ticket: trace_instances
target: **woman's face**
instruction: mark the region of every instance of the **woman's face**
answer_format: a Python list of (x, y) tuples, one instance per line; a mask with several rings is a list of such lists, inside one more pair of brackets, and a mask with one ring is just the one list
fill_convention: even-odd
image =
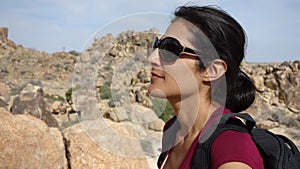
[[(148, 90), (150, 95), (155, 97), (171, 99), (182, 99), (191, 95), (198, 94), (201, 87), (202, 78), (202, 74), (196, 66), (198, 61), (196, 55), (185, 53), (180, 55), (182, 56), (174, 62), (170, 63), (165, 63), (160, 59), (157, 47), (148, 57), (148, 63), (151, 65), (152, 69), (151, 83)], [(196, 49), (190, 41), (191, 33), (186, 26), (187, 25), (186, 21), (179, 19), (172, 23), (168, 28), (164, 35), (159, 39), (163, 39), (167, 37), (172, 37), (176, 39), (180, 42), (182, 46), (189, 47), (189, 48)]]

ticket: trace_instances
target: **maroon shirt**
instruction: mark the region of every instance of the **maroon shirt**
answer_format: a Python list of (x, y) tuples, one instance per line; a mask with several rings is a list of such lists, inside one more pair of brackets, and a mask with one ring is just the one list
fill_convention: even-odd
[[(230, 162), (240, 162), (244, 163), (248, 165), (254, 169), (264, 169), (263, 160), (255, 144), (248, 133), (245, 133), (231, 130), (227, 130), (219, 135), (213, 143), (211, 150), (211, 159), (212, 169), (217, 169), (223, 164)], [(204, 131), (216, 120), (210, 119), (208, 123), (204, 129), (199, 134), (193, 142), (188, 151), (184, 159), (178, 169), (186, 169), (190, 168), (190, 163), (193, 157), (199, 139), (202, 135), (200, 134)], [(225, 108), (223, 114), (231, 113)]]

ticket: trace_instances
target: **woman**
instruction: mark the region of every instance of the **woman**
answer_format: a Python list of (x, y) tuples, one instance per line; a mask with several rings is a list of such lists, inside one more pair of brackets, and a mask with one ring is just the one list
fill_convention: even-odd
[[(245, 42), (246, 36), (243, 29), (235, 20), (222, 10), (213, 7), (181, 6), (175, 12), (175, 17), (162, 37), (156, 38), (153, 44), (153, 52), (148, 56), (148, 61), (152, 68), (152, 72), (151, 83), (148, 90), (150, 95), (155, 97), (166, 98), (172, 106), (175, 112), (176, 116), (167, 122), (164, 127), (163, 150), (158, 162), (158, 168), (199, 168), (202, 166), (194, 166), (193, 160), (200, 160), (194, 158), (196, 149), (202, 136), (208, 131), (214, 114), (221, 113), (239, 112), (248, 108), (253, 102), (255, 98), (255, 86), (246, 74), (239, 69), (240, 64), (244, 57)], [(228, 130), (219, 135), (213, 143), (210, 154), (211, 160), (211, 168), (216, 169), (263, 169), (263, 160), (249, 134)]]

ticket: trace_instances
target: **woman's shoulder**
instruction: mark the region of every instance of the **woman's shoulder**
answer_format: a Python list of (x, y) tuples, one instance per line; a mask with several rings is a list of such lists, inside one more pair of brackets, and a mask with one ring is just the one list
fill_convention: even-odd
[(213, 143), (211, 149), (211, 154), (212, 168), (217, 168), (223, 164), (229, 162), (242, 162), (250, 166), (254, 169), (262, 169), (263, 167), (263, 160), (259, 152), (259, 151), (251, 137), (248, 133), (235, 131), (233, 130), (227, 130), (225, 131), (219, 135)]

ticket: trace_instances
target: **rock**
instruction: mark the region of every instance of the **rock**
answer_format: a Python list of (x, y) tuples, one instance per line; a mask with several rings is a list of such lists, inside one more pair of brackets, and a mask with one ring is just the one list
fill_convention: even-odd
[(127, 120), (124, 115), (123, 115), (118, 111), (117, 110), (112, 108), (108, 108), (103, 114), (103, 118), (104, 117), (111, 120), (115, 122), (120, 122), (125, 121)]
[(278, 122), (274, 122), (269, 120), (265, 120), (257, 122), (256, 126), (260, 128), (263, 128), (268, 130), (274, 128), (274, 127), (278, 127), (279, 125), (279, 123)]
[(62, 101), (55, 101), (54, 103), (53, 101), (52, 108), (52, 112), (55, 114), (60, 114), (60, 108), (62, 104)]
[(133, 110), (131, 119), (134, 119), (141, 122), (150, 122), (158, 118), (157, 117), (157, 116), (155, 112), (151, 109), (145, 107), (138, 104), (132, 104), (132, 110)]
[(13, 115), (5, 110), (0, 108), (0, 143), (0, 168), (15, 169), (23, 168), (38, 169), (44, 168), (47, 169), (68, 169), (67, 160), (65, 154), (65, 149), (62, 135), (57, 128), (50, 128), (41, 120), (29, 115)]
[(264, 80), (264, 84), (266, 87), (271, 89), (272, 90), (277, 90), (277, 83), (275, 78), (273, 77), (269, 78), (268, 78)]
[(8, 103), (6, 102), (1, 98), (0, 99), (0, 107), (7, 109)]
[(103, 86), (103, 82), (96, 82), (95, 87), (97, 88), (101, 88)]
[(54, 102), (53, 102), (52, 106), (51, 110), (52, 108), (52, 113), (57, 114), (62, 114), (62, 115), (67, 113), (71, 113), (73, 110), (71, 106), (71, 105), (64, 101), (56, 101)]
[(8, 28), (6, 27), (1, 27), (0, 30), (0, 39), (2, 42), (6, 42), (8, 37)]
[(296, 72), (277, 72), (274, 74), (278, 82), (279, 92), (279, 99), (283, 100), (283, 101), (289, 109), (293, 111), (293, 112), (300, 113), (300, 72), (298, 71)]
[(41, 87), (35, 86), (28, 84), (21, 92), (19, 96), (18, 96), (13, 100), (13, 104), (11, 108), (11, 113), (14, 114), (29, 114), (44, 121), (49, 127), (58, 127), (58, 124), (56, 120), (52, 115), (48, 109), (48, 106), (44, 99), (43, 95), (43, 91)]
[(253, 81), (256, 87), (259, 92), (264, 92), (265, 91), (264, 78), (261, 76), (252, 76)]
[(159, 131), (163, 131), (163, 129), (165, 122), (161, 119), (158, 118), (158, 119), (154, 121), (149, 123), (149, 128), (150, 130)]
[(7, 84), (3, 82), (0, 82), (0, 98), (1, 96), (3, 100), (7, 102), (10, 100), (10, 90)]
[(64, 129), (69, 127), (80, 122), (79, 121), (78, 114), (76, 113), (72, 113), (74, 114), (54, 114), (53, 116), (55, 117), (59, 127), (58, 127), (60, 131), (64, 130)]
[(280, 127), (276, 127), (271, 129), (268, 131), (274, 132), (272, 133), (283, 135), (289, 138), (292, 138), (290, 134), (287, 132), (286, 131), (284, 128)]
[[(68, 156), (70, 162), (70, 166), (72, 169), (89, 168), (113, 168), (117, 169), (148, 168), (155, 168), (155, 163), (153, 164), (157, 157), (158, 156), (152, 157), (152, 163), (148, 163), (150, 157), (134, 157), (135, 150), (136, 148), (141, 149), (140, 144), (133, 143), (122, 140), (122, 136), (129, 138), (135, 137), (139, 134), (132, 129), (138, 127), (129, 123), (115, 123), (104, 119), (104, 122), (110, 126), (114, 131), (120, 134), (119, 137), (113, 137), (113, 134), (109, 134), (107, 129), (102, 125), (100, 120), (89, 121), (85, 121), (63, 130), (64, 137), (67, 144)], [(116, 150), (115, 151), (111, 151), (102, 147), (106, 145)], [(102, 137), (107, 140), (100, 142), (95, 140), (96, 138), (100, 138)], [(127, 154), (127, 156), (123, 154), (121, 157), (119, 153), (125, 149)], [(86, 126), (83, 130), (82, 126)], [(159, 139), (161, 139), (161, 135), (159, 135)]]

